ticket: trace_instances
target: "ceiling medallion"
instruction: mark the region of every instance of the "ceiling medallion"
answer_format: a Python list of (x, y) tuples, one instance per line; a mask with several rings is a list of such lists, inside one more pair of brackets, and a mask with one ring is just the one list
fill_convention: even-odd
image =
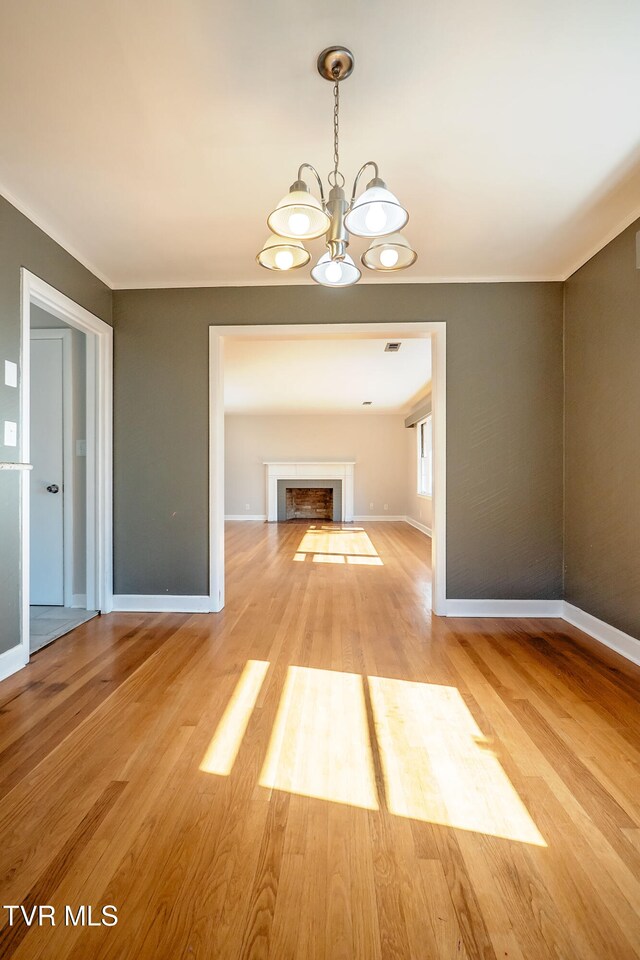
[[(334, 166), (327, 178), (330, 189), (326, 199), (321, 177), (312, 165), (304, 162), (299, 168), (297, 177), (286, 195), (266, 220), (272, 233), (256, 258), (261, 266), (274, 271), (286, 271), (307, 265), (311, 256), (302, 242), (325, 236), (327, 249), (310, 272), (312, 277), (319, 284), (335, 287), (347, 286), (355, 283), (361, 278), (361, 271), (347, 252), (350, 234), (370, 239), (371, 243), (361, 258), (361, 263), (369, 269), (382, 272), (392, 272), (411, 266), (418, 256), (400, 232), (407, 222), (409, 215), (379, 176), (378, 165), (372, 161), (365, 162), (356, 175), (350, 200), (347, 201), (344, 189), (345, 179), (339, 168), (339, 84), (353, 73), (354, 55), (345, 47), (333, 46), (321, 52), (317, 61), (318, 73), (334, 85)], [(305, 168), (316, 178), (320, 199), (314, 196), (302, 176)], [(356, 197), (359, 182), (366, 168), (372, 168), (373, 176), (360, 196)]]

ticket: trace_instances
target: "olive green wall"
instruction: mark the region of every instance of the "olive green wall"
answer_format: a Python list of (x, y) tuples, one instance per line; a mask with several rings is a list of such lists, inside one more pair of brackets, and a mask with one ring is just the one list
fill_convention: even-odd
[[(111, 322), (112, 293), (102, 282), (0, 196), (0, 461), (16, 461), (20, 447), (4, 447), (2, 425), (3, 420), (16, 421), (20, 432), (19, 390), (4, 385), (4, 359), (20, 363), (20, 268), (25, 267), (107, 322)], [(0, 617), (0, 654), (19, 643), (19, 515), (18, 508), (19, 472), (0, 472)]]
[(640, 229), (640, 219), (616, 238), (570, 278), (565, 285), (566, 442), (565, 447), (565, 600), (635, 637), (640, 638), (640, 272), (636, 263), (636, 234)]
[(115, 594), (205, 595), (208, 591), (208, 326), (226, 324), (421, 321), (447, 321), (447, 416), (448, 596), (455, 598), (560, 598), (562, 587), (562, 283), (414, 284), (362, 285), (338, 291), (315, 286), (263, 287), (114, 291), (113, 304), (115, 339)]

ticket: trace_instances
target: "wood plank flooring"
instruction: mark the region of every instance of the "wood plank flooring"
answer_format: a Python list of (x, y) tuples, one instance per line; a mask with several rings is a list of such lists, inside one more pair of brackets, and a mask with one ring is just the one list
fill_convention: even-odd
[[(228, 605), (220, 616), (114, 614), (93, 620), (34, 656), (28, 668), (0, 685), (0, 905), (53, 905), (57, 925), (7, 924), (7, 911), (0, 908), (0, 957), (21, 960), (205, 960), (547, 960), (625, 960), (640, 957), (640, 671), (559, 620), (432, 620), (427, 538), (403, 523), (373, 523), (341, 530), (323, 523), (274, 525), (249, 522), (228, 525)], [(64, 907), (92, 906), (94, 923), (104, 905), (117, 906), (117, 926), (64, 925)]]

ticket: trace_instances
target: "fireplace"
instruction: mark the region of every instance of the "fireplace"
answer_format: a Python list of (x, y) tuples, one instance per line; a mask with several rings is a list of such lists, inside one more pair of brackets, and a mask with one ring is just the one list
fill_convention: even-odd
[(337, 522), (353, 522), (354, 504), (354, 471), (355, 461), (273, 461), (265, 462), (266, 473), (267, 521), (286, 521), (286, 488), (328, 488), (333, 490), (333, 512), (332, 521)]
[(295, 479), (277, 480), (277, 518), (279, 522), (296, 519), (303, 520), (324, 520), (336, 522), (342, 522), (342, 484), (341, 480), (307, 479)]
[(333, 489), (328, 487), (286, 487), (286, 520), (308, 519), (333, 520)]

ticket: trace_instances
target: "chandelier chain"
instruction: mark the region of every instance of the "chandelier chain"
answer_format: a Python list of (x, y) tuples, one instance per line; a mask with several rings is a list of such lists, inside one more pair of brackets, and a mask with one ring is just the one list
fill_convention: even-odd
[(344, 186), (344, 177), (339, 170), (339, 108), (340, 104), (339, 83), (339, 68), (335, 67), (333, 72), (334, 74), (334, 106), (333, 117), (334, 139), (334, 155), (333, 153), (334, 167), (327, 178), (331, 186)]

